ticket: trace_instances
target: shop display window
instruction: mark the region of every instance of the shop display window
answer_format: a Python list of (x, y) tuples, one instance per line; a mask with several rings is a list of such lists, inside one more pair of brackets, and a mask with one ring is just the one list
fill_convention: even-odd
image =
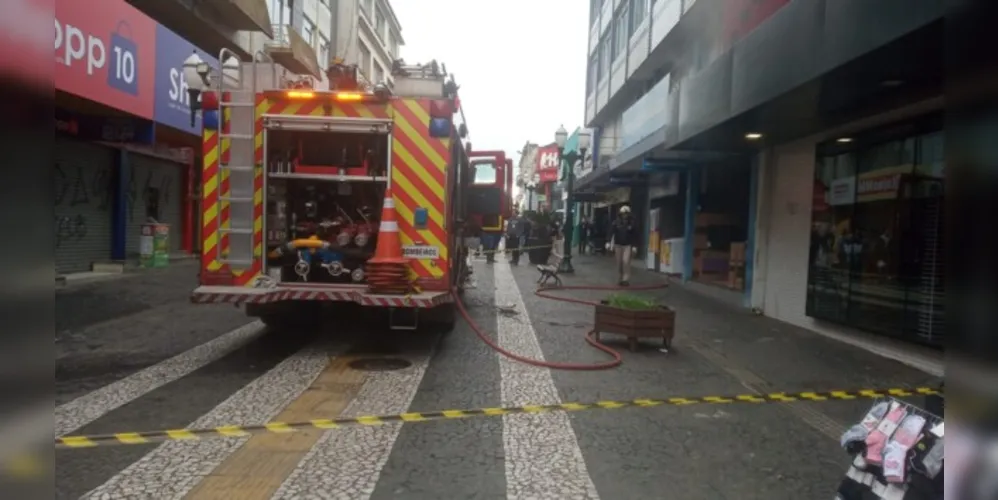
[(943, 340), (942, 305), (944, 296), (942, 243), (943, 153), (942, 133), (938, 130), (904, 130), (908, 134), (887, 139), (840, 141), (819, 147), (815, 171), (806, 314), (813, 317), (925, 344), (941, 346)]

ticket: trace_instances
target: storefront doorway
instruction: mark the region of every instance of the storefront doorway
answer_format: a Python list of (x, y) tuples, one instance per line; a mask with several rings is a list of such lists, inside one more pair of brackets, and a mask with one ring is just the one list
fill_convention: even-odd
[(678, 275), (682, 274), (682, 256), (685, 239), (685, 186), (684, 175), (677, 171), (657, 173), (650, 177), (649, 196), (650, 210), (648, 220), (648, 254), (646, 258), (646, 268), (659, 272)]
[(736, 157), (728, 160), (701, 165), (699, 169), (699, 186), (694, 186), (699, 192), (692, 233), (693, 247), (692, 280), (737, 291), (745, 290), (745, 264), (749, 217), (751, 160), (746, 157)]
[(55, 140), (54, 156), (55, 266), (57, 274), (64, 274), (90, 271), (93, 263), (110, 261), (112, 252), (112, 179), (117, 151), (109, 147), (76, 139), (57, 136)]

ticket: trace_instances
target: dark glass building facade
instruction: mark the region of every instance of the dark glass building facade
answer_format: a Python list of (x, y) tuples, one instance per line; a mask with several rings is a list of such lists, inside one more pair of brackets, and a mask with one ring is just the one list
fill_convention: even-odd
[(943, 322), (945, 297), (943, 227), (945, 148), (941, 115), (932, 115), (821, 144), (817, 149), (813, 197), (807, 297), (807, 316), (928, 345), (941, 347), (945, 338)]

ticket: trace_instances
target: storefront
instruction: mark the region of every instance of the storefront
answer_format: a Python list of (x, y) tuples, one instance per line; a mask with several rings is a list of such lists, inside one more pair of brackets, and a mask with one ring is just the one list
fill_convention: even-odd
[(757, 244), (751, 303), (769, 316), (806, 328), (831, 331), (842, 326), (938, 347), (944, 340), (943, 318), (944, 284), (943, 233), (944, 151), (941, 114), (925, 114), (937, 105), (924, 103), (870, 119), (863, 123), (842, 128), (853, 132), (822, 136), (775, 147), (761, 156), (756, 233)]
[[(59, 108), (57, 112), (54, 163), (55, 256), (57, 273), (88, 272), (94, 263), (118, 262), (138, 257), (141, 226), (150, 221), (167, 224), (175, 231), (183, 229), (183, 179), (188, 167), (188, 156), (180, 150), (153, 147), (154, 125), (138, 118), (109, 117), (77, 115)], [(180, 251), (182, 239), (174, 235), (170, 239), (170, 252)]]
[(631, 187), (618, 187), (601, 194), (601, 200), (592, 204), (591, 218), (593, 225), (595, 236), (593, 241), (605, 245), (609, 243), (608, 239), (612, 222), (617, 217), (620, 207), (629, 202), (631, 195)]
[(54, 158), (55, 265), (57, 273), (89, 271), (92, 263), (110, 261), (112, 253), (113, 228), (112, 203), (112, 177), (119, 152), (112, 148), (58, 134), (55, 139)]
[(806, 314), (811, 317), (927, 344), (941, 345), (943, 337), (943, 265), (942, 224), (944, 151), (941, 116), (932, 117), (862, 134), (846, 142), (832, 141), (817, 145), (812, 208)]
[(182, 179), (186, 169), (186, 164), (180, 156), (173, 158), (165, 154), (130, 154), (130, 177), (128, 188), (128, 199), (132, 200), (128, 209), (127, 238), (126, 250), (128, 259), (138, 257), (140, 249), (141, 226), (151, 221), (168, 225), (171, 230), (168, 242), (171, 255), (181, 252), (181, 229), (183, 225), (183, 207), (184, 195)]
[[(151, 220), (170, 225), (170, 250), (190, 249), (189, 229), (194, 227), (190, 175), (197, 160), (193, 154), (200, 149), (199, 123), (191, 124), (187, 94), (180, 76), (183, 62), (195, 48), (122, 0), (102, 2), (96, 12), (93, 5), (60, 0), (57, 6), (54, 83), (56, 88), (56, 139), (54, 153), (55, 241), (56, 273), (90, 272), (94, 263), (122, 262), (138, 257), (141, 225)], [(89, 54), (114, 54), (114, 58), (98, 62), (76, 52), (76, 36), (88, 36)], [(203, 53), (204, 60), (214, 61)]]
[(645, 257), (645, 269), (671, 274), (682, 273), (676, 267), (679, 262), (675, 255), (682, 252), (685, 229), (685, 196), (681, 173), (677, 171), (656, 173), (650, 176), (648, 192), (649, 204), (647, 231), (647, 253)]
[(691, 213), (687, 223), (691, 226), (686, 233), (690, 240), (685, 243), (692, 248), (692, 259), (687, 270), (689, 276), (692, 280), (737, 291), (745, 290), (746, 255), (749, 236), (749, 219), (752, 176), (751, 157), (739, 156), (725, 160), (703, 163), (691, 169), (688, 176)]

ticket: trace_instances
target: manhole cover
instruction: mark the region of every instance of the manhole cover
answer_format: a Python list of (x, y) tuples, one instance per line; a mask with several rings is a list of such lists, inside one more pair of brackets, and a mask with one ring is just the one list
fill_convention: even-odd
[(406, 360), (397, 358), (367, 358), (355, 360), (348, 365), (353, 369), (364, 371), (389, 371), (400, 370), (411, 366), (410, 362)]

